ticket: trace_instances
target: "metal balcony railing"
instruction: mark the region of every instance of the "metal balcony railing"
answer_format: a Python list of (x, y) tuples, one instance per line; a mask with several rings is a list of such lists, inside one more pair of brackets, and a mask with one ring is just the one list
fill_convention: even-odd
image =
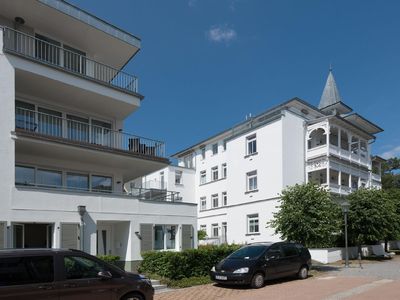
[(26, 131), (52, 137), (65, 139), (82, 144), (98, 145), (103, 147), (131, 152), (138, 154), (155, 157), (165, 158), (165, 145), (163, 142), (125, 133), (121, 131), (115, 131), (108, 128), (93, 125), (89, 123), (85, 123), (48, 114), (17, 107), (15, 118), (16, 122), (15, 127)]
[(24, 33), (7, 27), (3, 27), (3, 46), (4, 50), (45, 64), (61, 68), (66, 71), (119, 89), (125, 91), (138, 93), (138, 79), (134, 76), (112, 67), (93, 60), (80, 53), (66, 49), (55, 44), (29, 35)]

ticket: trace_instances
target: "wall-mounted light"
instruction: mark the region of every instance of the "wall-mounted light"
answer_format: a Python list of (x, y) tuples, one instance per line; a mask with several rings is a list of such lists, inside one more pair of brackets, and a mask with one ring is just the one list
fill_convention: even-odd
[(136, 231), (135, 234), (140, 240), (142, 240), (142, 236), (140, 235), (139, 231)]
[(83, 217), (87, 211), (86, 210), (86, 206), (80, 205), (78, 207), (78, 212), (81, 217)]
[(14, 17), (16, 18), (14, 19), (17, 24), (21, 25), (25, 24), (25, 20), (21, 17), (17, 16), (18, 17)]

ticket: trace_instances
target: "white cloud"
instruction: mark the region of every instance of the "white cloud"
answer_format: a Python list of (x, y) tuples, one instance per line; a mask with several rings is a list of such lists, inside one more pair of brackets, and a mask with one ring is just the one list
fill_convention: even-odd
[(394, 157), (400, 157), (400, 146), (396, 146), (398, 147), (395, 147), (381, 154), (382, 157), (386, 159)]
[(221, 26), (214, 26), (209, 29), (206, 34), (209, 39), (214, 42), (221, 42), (228, 43), (233, 40), (237, 39), (237, 34), (235, 30), (231, 28), (228, 27), (228, 25), (223, 25)]

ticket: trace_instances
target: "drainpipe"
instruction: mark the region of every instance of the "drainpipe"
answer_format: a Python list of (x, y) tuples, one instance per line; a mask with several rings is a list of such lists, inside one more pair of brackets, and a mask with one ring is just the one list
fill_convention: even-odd
[(80, 205), (78, 207), (78, 212), (80, 216), (80, 250), (84, 251), (84, 215), (85, 215), (87, 211), (86, 210), (86, 206)]

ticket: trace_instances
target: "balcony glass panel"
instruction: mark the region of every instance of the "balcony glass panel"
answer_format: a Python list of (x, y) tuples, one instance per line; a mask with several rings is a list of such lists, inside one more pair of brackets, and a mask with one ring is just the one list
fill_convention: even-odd
[(42, 134), (60, 137), (62, 136), (62, 113), (60, 112), (39, 107), (37, 111), (41, 113), (39, 114), (38, 115), (38, 120), (37, 124), (38, 128), (38, 132)]
[(111, 192), (112, 190), (112, 178), (110, 177), (93, 175), (91, 178), (92, 184), (91, 182), (91, 187), (92, 191), (105, 192)]
[(49, 170), (42, 169), (38, 169), (36, 173), (36, 183), (40, 186), (49, 187), (51, 188), (62, 187), (62, 172)]
[(73, 173), (67, 173), (66, 182), (68, 190), (69, 189), (76, 190), (80, 190), (87, 191), (89, 188), (89, 177), (88, 175)]
[(33, 167), (17, 166), (15, 168), (15, 184), (20, 185), (34, 185), (35, 183), (35, 170)]

